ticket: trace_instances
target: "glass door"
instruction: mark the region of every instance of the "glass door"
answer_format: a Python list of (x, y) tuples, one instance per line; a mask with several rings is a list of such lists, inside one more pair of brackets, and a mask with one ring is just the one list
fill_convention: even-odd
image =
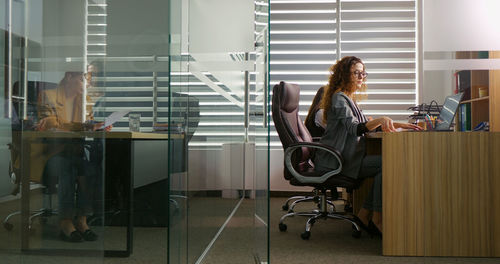
[(1, 263), (97, 263), (118, 261), (112, 257), (131, 257), (146, 262), (167, 262), (168, 206), (168, 150), (170, 141), (180, 144), (184, 142), (182, 135), (174, 135), (170, 139), (166, 129), (169, 113), (169, 2), (161, 0), (146, 1), (124, 0), (56, 0), (34, 1), (2, 0), (0, 4), (0, 61), (0, 84), (3, 95), (0, 120), (0, 168), (6, 177), (0, 178), (0, 216), (2, 221), (0, 251)]
[(269, 263), (269, 168), (270, 146), (270, 131), (269, 127), (270, 117), (270, 108), (268, 107), (270, 102), (269, 79), (269, 19), (270, 15), (269, 0), (255, 1), (255, 72), (252, 77), (251, 88), (249, 95), (249, 141), (254, 147), (254, 178), (253, 185), (255, 209), (254, 214), (254, 226), (255, 230), (254, 253), (255, 260), (259, 263)]
[[(253, 263), (257, 260), (264, 263), (268, 261), (268, 232), (267, 228), (268, 214), (268, 134), (266, 114), (267, 96), (267, 56), (268, 1), (230, 0), (207, 1), (203, 0), (171, 1), (170, 90), (170, 112), (169, 127), (174, 128), (185, 137), (185, 142), (181, 152), (178, 146), (170, 144), (169, 158), (170, 176), (169, 195), (170, 199), (169, 258), (170, 263), (215, 263), (232, 259), (236, 263)], [(180, 111), (185, 118), (175, 114), (176, 109)]]

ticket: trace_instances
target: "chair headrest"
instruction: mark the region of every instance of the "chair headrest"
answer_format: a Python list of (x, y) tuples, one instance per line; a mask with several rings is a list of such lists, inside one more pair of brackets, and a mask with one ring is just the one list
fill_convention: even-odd
[(289, 83), (284, 83), (283, 87), (283, 91), (282, 95), (280, 109), (288, 113), (290, 113), (298, 109), (299, 106), (300, 88), (298, 85)]

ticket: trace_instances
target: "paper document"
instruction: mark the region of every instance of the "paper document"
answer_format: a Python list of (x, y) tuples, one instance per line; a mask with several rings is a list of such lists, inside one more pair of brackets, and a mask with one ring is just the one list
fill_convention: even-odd
[(123, 117), (131, 111), (128, 110), (121, 110), (123, 111), (118, 111), (114, 112), (108, 116), (105, 120), (104, 125), (99, 129), (104, 129), (104, 128), (109, 126), (120, 120)]

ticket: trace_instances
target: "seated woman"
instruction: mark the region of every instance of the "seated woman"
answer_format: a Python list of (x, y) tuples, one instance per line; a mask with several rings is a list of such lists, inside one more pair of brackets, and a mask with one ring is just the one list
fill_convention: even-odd
[(317, 92), (315, 96), (309, 109), (308, 114), (304, 122), (306, 127), (310, 133), (313, 138), (320, 138), (323, 134), (327, 125), (323, 121), (323, 109), (320, 108), (320, 103), (326, 86), (322, 86)]
[[(91, 171), (95, 171), (88, 167), (88, 160), (85, 154), (83, 141), (76, 140), (71, 143), (61, 143), (55, 142), (44, 146), (43, 157), (39, 157), (40, 162), (45, 161), (45, 174), (52, 181), (58, 181), (58, 200), (60, 220), (60, 239), (71, 242), (79, 242), (84, 240), (93, 241), (97, 239), (97, 235), (89, 228), (86, 217), (92, 213), (92, 201), (95, 197), (93, 192), (97, 187)], [(56, 131), (94, 131), (101, 127), (103, 123), (96, 123), (92, 122), (91, 108), (84, 112), (83, 104), (84, 84), (84, 76), (82, 72), (67, 72), (56, 89), (45, 90), (40, 93), (38, 105), (38, 113), (39, 117), (38, 130), (43, 131), (49, 130)]]
[[(340, 151), (344, 159), (342, 174), (355, 179), (374, 177), (374, 182), (371, 192), (365, 201), (363, 207), (355, 218), (361, 227), (372, 234), (382, 232), (382, 181), (382, 163), (381, 156), (374, 156), (366, 155), (365, 132), (373, 131), (380, 127), (385, 132), (395, 132), (399, 128), (421, 130), (418, 126), (411, 124), (394, 122), (388, 117), (384, 117), (368, 120), (355, 102), (362, 96), (361, 92), (367, 88), (365, 83), (367, 75), (364, 64), (359, 58), (352, 56), (343, 58), (330, 68), (331, 74), (321, 102), (321, 109), (323, 109), (323, 122), (327, 124), (325, 132), (320, 142), (329, 145)], [(338, 163), (335, 158), (323, 151), (316, 151), (314, 164), (318, 170), (330, 170), (338, 167)]]

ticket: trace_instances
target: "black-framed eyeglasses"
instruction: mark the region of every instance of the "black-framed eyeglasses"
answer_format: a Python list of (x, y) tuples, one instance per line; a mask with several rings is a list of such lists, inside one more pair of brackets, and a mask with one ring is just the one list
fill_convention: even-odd
[(357, 71), (353, 71), (352, 74), (358, 77), (366, 78), (368, 75), (369, 74), (365, 71), (361, 71), (355, 70)]

